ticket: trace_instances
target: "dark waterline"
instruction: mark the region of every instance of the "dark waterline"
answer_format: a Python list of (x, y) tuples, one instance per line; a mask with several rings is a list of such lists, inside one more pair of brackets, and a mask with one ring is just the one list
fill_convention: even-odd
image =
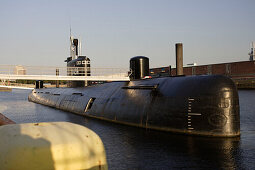
[(34, 103), (28, 102), (27, 97), (30, 91), (28, 90), (14, 90), (11, 92), (0, 92), (0, 112), (9, 118), (19, 123), (32, 122), (65, 121), (76, 123), (88, 127), (100, 136), (105, 146), (109, 169), (255, 169), (255, 111), (255, 90), (239, 90), (241, 121), (241, 138), (213, 138), (179, 135), (163, 132), (141, 129), (122, 125), (114, 124), (98, 120), (87, 118)]

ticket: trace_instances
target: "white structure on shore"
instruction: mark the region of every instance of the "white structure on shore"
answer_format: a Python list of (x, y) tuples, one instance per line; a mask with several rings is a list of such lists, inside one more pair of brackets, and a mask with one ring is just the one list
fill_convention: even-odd
[(198, 64), (194, 62), (195, 63), (190, 63), (186, 65), (190, 66), (196, 66)]
[(250, 58), (249, 59), (250, 61), (254, 61), (255, 59), (255, 45), (253, 41), (251, 44), (251, 52), (249, 54)]
[(17, 75), (26, 75), (26, 70), (23, 66), (19, 65), (18, 65), (16, 66), (15, 66), (14, 70), (14, 74)]

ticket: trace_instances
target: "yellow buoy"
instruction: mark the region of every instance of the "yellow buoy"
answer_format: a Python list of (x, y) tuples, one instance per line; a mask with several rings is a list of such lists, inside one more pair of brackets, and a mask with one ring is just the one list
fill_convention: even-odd
[(16, 124), (12, 124), (0, 126), (0, 169), (8, 170), (9, 169), (33, 170), (48, 169), (107, 169), (106, 155), (102, 141), (96, 133), (85, 127), (76, 124), (65, 122), (50, 122), (48, 123), (38, 123)]

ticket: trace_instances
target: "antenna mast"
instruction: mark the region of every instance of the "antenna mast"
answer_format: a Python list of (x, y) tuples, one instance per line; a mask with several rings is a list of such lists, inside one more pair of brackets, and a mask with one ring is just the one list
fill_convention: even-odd
[(82, 56), (82, 47), (81, 38), (79, 38), (79, 55)]
[(74, 39), (73, 35), (72, 37), (71, 27), (70, 25), (70, 57), (72, 57), (72, 60), (76, 59), (78, 56), (78, 39)]

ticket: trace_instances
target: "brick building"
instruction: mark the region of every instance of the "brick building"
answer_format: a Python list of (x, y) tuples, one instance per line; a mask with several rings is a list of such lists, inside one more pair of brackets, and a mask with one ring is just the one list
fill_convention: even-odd
[[(183, 70), (184, 75), (211, 75), (216, 74), (225, 75), (234, 79), (247, 78), (245, 79), (254, 78), (255, 80), (255, 61), (242, 61), (240, 62), (227, 63), (213, 64), (206, 65), (194, 66), (184, 67)], [(153, 76), (165, 76), (170, 75), (169, 71), (171, 67), (162, 67), (158, 68), (151, 68), (149, 73)], [(171, 71), (171, 75), (174, 76), (176, 75), (176, 68), (172, 68)]]
[[(183, 70), (184, 75), (190, 76), (193, 75), (215, 75), (215, 74), (228, 76), (229, 77), (235, 82), (238, 88), (250, 88), (254, 89), (255, 87), (255, 61), (240, 61), (242, 62), (222, 63), (218, 64), (214, 64), (195, 66), (184, 67)], [(176, 74), (176, 68), (166, 67), (162, 67), (158, 68), (151, 68), (150, 70), (150, 74), (152, 77), (167, 76), (172, 75), (170, 76), (175, 76)], [(171, 69), (171, 73), (170, 75), (170, 71)]]

